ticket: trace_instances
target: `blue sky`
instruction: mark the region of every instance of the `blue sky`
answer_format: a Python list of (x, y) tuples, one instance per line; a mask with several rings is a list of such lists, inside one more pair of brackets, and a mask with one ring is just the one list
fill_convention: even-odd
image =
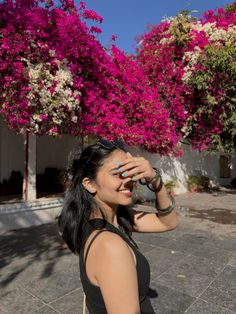
[(174, 16), (178, 12), (184, 9), (197, 10), (199, 17), (205, 10), (223, 7), (226, 5), (233, 2), (233, 0), (174, 0), (148, 0), (144, 1), (138, 0), (117, 0), (113, 1), (109, 0), (84, 0), (87, 5), (87, 9), (91, 9), (94, 10), (101, 15), (104, 19), (101, 26), (103, 33), (98, 36), (103, 45), (108, 46), (112, 35), (118, 35), (118, 39), (116, 41), (116, 45), (121, 49), (129, 53), (135, 52), (135, 43), (136, 45), (135, 37), (144, 33), (148, 24), (158, 24), (164, 16)]

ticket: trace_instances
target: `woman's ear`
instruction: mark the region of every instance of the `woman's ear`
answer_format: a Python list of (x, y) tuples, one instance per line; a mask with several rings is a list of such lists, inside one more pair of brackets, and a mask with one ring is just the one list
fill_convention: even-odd
[(85, 189), (90, 193), (92, 194), (96, 193), (96, 188), (93, 182), (87, 177), (86, 177), (82, 180), (82, 184)]

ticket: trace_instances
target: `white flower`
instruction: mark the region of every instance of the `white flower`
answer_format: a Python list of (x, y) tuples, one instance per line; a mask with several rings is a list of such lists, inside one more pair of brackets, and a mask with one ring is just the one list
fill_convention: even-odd
[(215, 31), (216, 29), (215, 25), (216, 27), (216, 22), (211, 23), (209, 22), (203, 25), (202, 24), (199, 20), (197, 23), (192, 23), (191, 25), (191, 29), (194, 30), (198, 31), (199, 32), (204, 31), (207, 35), (211, 36)]
[(49, 54), (51, 57), (55, 57), (55, 51), (53, 50), (49, 50)]
[(174, 41), (174, 37), (172, 36), (171, 36), (167, 38), (163, 38), (160, 40), (160, 44), (164, 45), (170, 43)]
[[(49, 63), (32, 64), (27, 61), (29, 72), (29, 83), (30, 91), (27, 96), (27, 98), (31, 105), (39, 109), (50, 117), (51, 116), (54, 124), (60, 126), (66, 119), (67, 118), (63, 108), (67, 108), (71, 113), (71, 120), (76, 123), (77, 121), (75, 114), (80, 108), (80, 99), (81, 92), (73, 90), (74, 83), (73, 82), (73, 78), (70, 70), (67, 65), (67, 60), (59, 61), (60, 60), (55, 60), (58, 66), (58, 70), (53, 74), (50, 72), (51, 64)], [(34, 114), (32, 124), (34, 120), (36, 126), (41, 120), (38, 114)], [(53, 56), (53, 51), (50, 51), (51, 55)]]
[(41, 122), (42, 120), (39, 115), (35, 114), (33, 116), (33, 120), (36, 122)]
[(198, 62), (199, 58), (201, 54), (201, 50), (200, 48), (196, 46), (193, 51), (191, 51), (185, 52), (184, 56), (183, 57), (183, 62), (187, 62), (187, 64), (184, 69), (184, 74), (182, 78), (182, 79), (186, 84), (190, 79), (191, 77), (194, 70), (195, 70), (195, 66)]
[(71, 120), (73, 123), (77, 123), (78, 119), (76, 116), (73, 116), (71, 119)]

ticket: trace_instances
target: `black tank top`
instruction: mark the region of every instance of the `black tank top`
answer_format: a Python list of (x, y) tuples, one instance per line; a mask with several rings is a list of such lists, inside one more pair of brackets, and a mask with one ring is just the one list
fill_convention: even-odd
[[(87, 275), (85, 268), (86, 261), (88, 253), (92, 243), (98, 235), (102, 232), (107, 230), (111, 232), (115, 233), (121, 237), (132, 249), (135, 255), (136, 259), (136, 266), (138, 282), (139, 297), (140, 309), (142, 314), (155, 314), (148, 295), (150, 280), (150, 269), (149, 264), (146, 258), (142, 255), (138, 249), (130, 240), (127, 235), (114, 226), (108, 222), (102, 219), (92, 219), (88, 224), (84, 233), (83, 244), (81, 249), (79, 258), (80, 260), (80, 275), (83, 288), (84, 292), (86, 296), (86, 303), (89, 313), (90, 314), (107, 314), (105, 304), (99, 287), (91, 283)], [(86, 252), (86, 255), (84, 259), (84, 246), (90, 234), (95, 230), (103, 228), (103, 230), (99, 231), (90, 242)]]

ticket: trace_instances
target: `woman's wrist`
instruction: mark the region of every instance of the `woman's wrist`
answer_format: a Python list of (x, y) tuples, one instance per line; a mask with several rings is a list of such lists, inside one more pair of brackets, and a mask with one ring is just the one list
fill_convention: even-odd
[(155, 181), (154, 181), (150, 184), (147, 185), (148, 188), (152, 191), (156, 193), (159, 193), (163, 187), (164, 185), (163, 181), (161, 176), (157, 178), (156, 177)]
[(159, 168), (155, 168), (153, 167), (154, 172), (155, 170), (155, 175), (149, 181), (145, 180), (146, 181), (139, 180), (140, 184), (142, 185), (146, 185), (148, 189), (152, 191), (152, 192), (159, 193), (162, 189), (164, 185), (162, 178), (162, 170)]
[(157, 206), (155, 206), (157, 210), (159, 216), (164, 216), (169, 214), (174, 210), (175, 206), (175, 200), (173, 196), (169, 194), (167, 195), (165, 196), (167, 196), (169, 201), (169, 205), (167, 207), (163, 208), (162, 209), (159, 205), (159, 202), (156, 198), (155, 205)]
[(150, 181), (146, 183), (147, 186), (149, 190), (151, 190), (153, 192), (158, 193), (162, 188), (164, 184), (163, 183), (163, 182), (161, 174), (162, 173), (161, 169), (157, 168), (153, 168), (156, 174), (154, 176)]

